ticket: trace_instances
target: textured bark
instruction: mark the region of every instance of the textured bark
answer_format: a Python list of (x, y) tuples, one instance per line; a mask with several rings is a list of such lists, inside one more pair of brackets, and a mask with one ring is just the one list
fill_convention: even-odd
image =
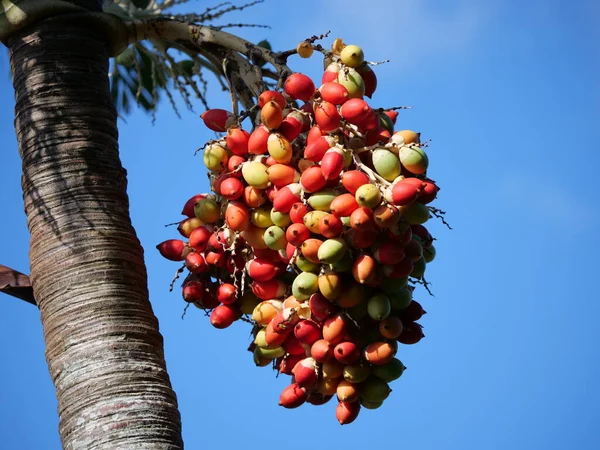
[(30, 243), (31, 281), (40, 310), (46, 345), (46, 357), (58, 400), (59, 429), (64, 449), (182, 449), (180, 417), (164, 361), (162, 337), (148, 299), (147, 280), (142, 249), (130, 221), (125, 172), (119, 160), (115, 109), (110, 100), (108, 80), (108, 54), (104, 36), (84, 23), (52, 19), (24, 30), (8, 40), (16, 99), (15, 125), (23, 164), (22, 188), (31, 239)]

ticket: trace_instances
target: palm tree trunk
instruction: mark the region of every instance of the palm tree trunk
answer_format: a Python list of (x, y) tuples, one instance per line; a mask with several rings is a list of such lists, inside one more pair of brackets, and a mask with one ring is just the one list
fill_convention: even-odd
[(31, 239), (30, 243), (31, 281), (40, 310), (46, 345), (46, 358), (56, 390), (60, 420), (59, 430), (64, 449), (182, 449), (180, 416), (165, 365), (162, 337), (148, 299), (147, 278), (142, 249), (130, 221), (125, 172), (120, 163), (117, 139), (116, 112), (109, 95), (108, 75), (108, 54), (105, 37), (86, 23), (54, 19), (41, 22), (8, 39), (16, 98), (16, 129), (23, 166), (22, 188)]

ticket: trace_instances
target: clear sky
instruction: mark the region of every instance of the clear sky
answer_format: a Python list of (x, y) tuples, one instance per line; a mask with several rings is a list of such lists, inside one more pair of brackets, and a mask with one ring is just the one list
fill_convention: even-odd
[[(247, 349), (249, 328), (243, 323), (221, 331), (212, 328), (200, 310), (191, 310), (183, 322), (180, 317), (184, 305), (179, 293), (168, 293), (168, 285), (178, 265), (162, 259), (153, 247), (176, 234), (162, 225), (179, 220), (182, 203), (194, 193), (208, 191), (204, 167), (194, 151), (212, 137), (193, 112), (178, 120), (165, 101), (154, 127), (147, 115), (138, 111), (119, 124), (122, 160), (128, 171), (132, 219), (146, 251), (151, 299), (165, 338), (167, 363), (180, 403), (187, 448), (260, 449), (274, 445), (290, 450), (307, 448), (405, 448), (431, 450), (590, 450), (600, 448), (600, 326), (600, 304), (597, 289), (600, 212), (596, 175), (600, 167), (600, 4), (592, 0), (469, 1), (381, 0), (374, 2), (347, 0), (284, 2), (270, 0), (224, 21), (270, 24), (272, 30), (246, 29), (238, 32), (254, 42), (267, 37), (276, 49), (292, 48), (304, 38), (331, 30), (333, 36), (363, 46), (368, 60), (392, 60), (376, 68), (380, 84), (373, 101), (374, 106), (413, 105), (413, 110), (401, 113), (398, 126), (417, 130), (430, 139), (430, 174), (443, 187), (436, 204), (446, 210), (454, 232), (435, 222), (430, 227), (437, 239), (438, 258), (427, 268), (435, 299), (418, 290), (415, 296), (429, 312), (422, 320), (427, 337), (417, 345), (400, 347), (399, 357), (409, 369), (392, 387), (394, 392), (379, 411), (363, 411), (356, 423), (340, 428), (334, 417), (335, 404), (286, 410), (277, 406), (279, 394), (289, 381), (265, 368), (255, 368)], [(46, 366), (39, 315), (33, 306), (1, 294), (0, 303), (0, 447), (6, 449), (58, 449), (56, 399)], [(0, 63), (0, 196), (2, 200), (0, 262), (28, 273), (28, 237), (20, 190), (20, 165), (13, 128), (13, 96), (5, 53)], [(320, 79), (320, 61), (291, 59), (291, 67)], [(227, 96), (215, 90), (209, 99), (214, 107), (227, 106)], [(190, 4), (202, 10), (206, 4)]]

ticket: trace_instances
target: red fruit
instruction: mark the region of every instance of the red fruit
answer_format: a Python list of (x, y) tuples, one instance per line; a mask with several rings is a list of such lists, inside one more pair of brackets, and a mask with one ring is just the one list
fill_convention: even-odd
[(227, 165), (227, 169), (230, 176), (238, 178), (242, 178), (241, 164), (247, 160), (243, 156), (237, 155), (232, 155), (228, 160)]
[(323, 338), (329, 342), (334, 345), (342, 341), (346, 333), (347, 329), (344, 317), (340, 314), (336, 314), (326, 319), (323, 325), (322, 332)]
[(433, 239), (427, 228), (422, 225), (411, 225), (410, 229), (411, 233), (417, 235), (421, 240), (423, 244), (423, 248), (428, 248), (432, 245)]
[(302, 320), (296, 324), (294, 328), (294, 334), (300, 343), (310, 346), (311, 345), (322, 337), (321, 331), (321, 327), (315, 322), (311, 320)]
[(305, 170), (302, 174), (300, 178), (300, 183), (303, 189), (307, 192), (312, 193), (317, 192), (325, 187), (327, 181), (322, 171), (320, 166), (311, 166)]
[(233, 155), (238, 155), (242, 156), (248, 154), (248, 143), (250, 136), (248, 132), (240, 128), (236, 127), (232, 127), (228, 129), (226, 139), (226, 145)]
[(348, 100), (348, 92), (346, 88), (342, 85), (336, 82), (325, 82), (319, 89), (320, 94), (322, 99), (335, 105), (340, 105)]
[(383, 274), (387, 277), (395, 279), (405, 278), (408, 277), (413, 270), (414, 264), (413, 260), (409, 257), (405, 256), (401, 262), (397, 264), (391, 266), (387, 265), (383, 265), (382, 268)]
[(287, 213), (289, 212), (293, 204), (300, 201), (301, 190), (301, 186), (297, 183), (293, 183), (278, 190), (272, 201), (273, 203), (273, 209), (278, 212)]
[(218, 267), (222, 268), (226, 266), (227, 261), (227, 257), (224, 252), (219, 253), (211, 251), (205, 253), (205, 259), (206, 261), (209, 265)]
[(315, 86), (312, 80), (306, 75), (299, 73), (294, 73), (288, 77), (284, 83), (284, 90), (287, 95), (296, 100), (301, 100), (306, 102), (311, 99), (315, 92)]
[(275, 198), (277, 193), (279, 192), (280, 188), (276, 186), (272, 185), (270, 186), (269, 186), (264, 190), (267, 197), (269, 201), (273, 202), (273, 201)]
[(301, 202), (298, 202), (293, 204), (289, 212), (289, 216), (293, 223), (303, 223), (303, 219), (306, 213), (313, 209), (309, 206)]
[(278, 132), (284, 136), (290, 143), (299, 136), (303, 129), (304, 125), (303, 115), (300, 112), (293, 110), (285, 117), (278, 129)]
[(262, 92), (258, 99), (259, 108), (263, 108), (269, 101), (275, 101), (283, 110), (287, 104), (285, 98), (282, 93), (272, 90), (269, 90)]
[(374, 365), (383, 365), (387, 363), (393, 359), (395, 355), (395, 351), (391, 344), (387, 342), (375, 342), (368, 345), (367, 346), (364, 351), (364, 359)]
[(298, 340), (293, 333), (289, 333), (285, 341), (283, 342), (282, 347), (286, 352), (287, 354), (292, 355), (301, 355), (306, 356), (306, 350)]
[(330, 205), (330, 209), (331, 213), (337, 217), (351, 217), (352, 213), (359, 208), (359, 206), (355, 198), (354, 194), (347, 193), (341, 195), (337, 197), (332, 201)]
[(321, 161), (326, 152), (335, 144), (334, 138), (330, 136), (321, 136), (306, 145), (303, 156), (306, 159), (313, 162), (317, 162)]
[(233, 201), (228, 204), (225, 213), (225, 221), (227, 225), (231, 230), (239, 232), (243, 231), (247, 228), (250, 221), (249, 215), (249, 211), (247, 207), (244, 203), (237, 201)]
[(197, 281), (189, 281), (185, 283), (182, 289), (182, 295), (184, 300), (191, 303), (202, 302), (205, 290), (204, 286), (201, 282)]
[(229, 200), (235, 200), (239, 198), (243, 195), (244, 190), (244, 186), (240, 179), (233, 177), (228, 177), (222, 181), (220, 187), (220, 194), (224, 197)]
[(379, 246), (373, 253), (373, 258), (381, 264), (388, 265), (392, 265), (400, 263), (405, 257), (405, 252), (403, 247), (392, 241), (383, 241)]
[(309, 307), (312, 315), (315, 320), (321, 321), (326, 320), (328, 317), (336, 312), (337, 308), (330, 302), (320, 293), (315, 293), (310, 297), (309, 302)]
[(335, 180), (337, 185), (338, 178), (344, 167), (345, 162), (344, 158), (344, 154), (342, 150), (338, 148), (332, 148), (325, 153), (322, 159), (321, 164), (321, 169), (324, 175), (327, 180)]
[(374, 145), (378, 143), (384, 144), (388, 142), (391, 137), (391, 133), (387, 130), (383, 128), (376, 128), (374, 129), (370, 129), (365, 135), (365, 145), (370, 146)]
[(338, 72), (341, 70), (341, 65), (337, 63), (333, 62), (335, 63), (330, 63), (327, 67), (322, 77), (322, 84), (324, 84), (328, 82), (331, 82), (337, 79)]
[(384, 338), (389, 339), (397, 339), (403, 330), (403, 326), (402, 322), (398, 317), (394, 316), (390, 316), (380, 322), (378, 328), (380, 333)]
[(398, 116), (398, 112), (394, 110), (388, 110), (383, 112), (391, 119), (393, 124), (396, 124), (396, 121)]
[(419, 187), (417, 187), (415, 183), (411, 181), (406, 181), (412, 179), (405, 178), (394, 183), (391, 189), (392, 201), (394, 205), (401, 206), (405, 206), (410, 204), (414, 202), (417, 198), (419, 194)]
[(221, 329), (229, 327), (238, 317), (239, 312), (235, 308), (230, 305), (218, 305), (212, 312), (210, 316), (210, 323), (216, 328)]
[(341, 115), (344, 119), (352, 124), (360, 126), (370, 119), (373, 113), (372, 109), (364, 100), (356, 98), (352, 98), (345, 102), (341, 107)]
[(299, 246), (306, 240), (310, 237), (310, 232), (308, 228), (302, 223), (294, 223), (286, 228), (286, 239), (288, 243), (295, 247)]
[(400, 343), (410, 345), (418, 343), (424, 336), (421, 325), (415, 322), (403, 322), (403, 327), (402, 332), (397, 339)]
[(268, 129), (263, 125), (261, 124), (251, 133), (249, 138), (248, 145), (248, 152), (252, 154), (264, 154), (268, 152), (267, 143), (270, 133)]
[(285, 308), (278, 312), (275, 316), (270, 322), (270, 324), (275, 332), (279, 334), (286, 334), (290, 333), (299, 320), (299, 317), (296, 312), (295, 308)]
[(416, 239), (412, 239), (405, 245), (404, 249), (406, 256), (413, 260), (415, 262), (421, 259), (423, 255), (423, 247)]
[(338, 237), (342, 234), (343, 230), (343, 224), (341, 220), (337, 217), (332, 214), (327, 214), (320, 219), (319, 224), (319, 231), (324, 237), (329, 238), (334, 238)]
[(193, 248), (197, 252), (203, 252), (206, 250), (209, 240), (213, 234), (206, 226), (201, 226), (194, 229), (191, 233), (189, 237), (189, 246)]
[(184, 206), (182, 212), (183, 215), (189, 217), (189, 218), (193, 218), (195, 217), (194, 208), (196, 203), (200, 200), (206, 197), (206, 194), (196, 194), (187, 201)]
[(244, 202), (248, 207), (255, 208), (262, 206), (267, 200), (267, 196), (265, 190), (256, 188), (252, 186), (246, 186), (244, 190), (243, 197)]
[(213, 131), (222, 132), (226, 131), (229, 126), (234, 123), (235, 117), (232, 113), (225, 110), (219, 109), (211, 109), (206, 111), (200, 116), (207, 127)]
[(279, 405), (289, 409), (298, 407), (303, 404), (306, 400), (308, 395), (306, 388), (302, 387), (298, 383), (293, 383), (285, 388), (281, 394), (279, 401)]
[(234, 285), (230, 283), (222, 283), (217, 289), (217, 299), (223, 304), (229, 305), (234, 303), (237, 299), (237, 293), (236, 289)]
[(373, 210), (365, 207), (359, 207), (354, 210), (350, 216), (350, 226), (355, 230), (359, 231), (363, 231), (370, 230), (374, 228), (376, 224), (374, 218)]
[(423, 204), (427, 204), (433, 201), (437, 196), (439, 189), (435, 183), (430, 180), (425, 180), (423, 188), (419, 194), (417, 201)]
[(264, 300), (268, 300), (272, 299), (281, 298), (285, 294), (286, 288), (285, 283), (277, 279), (272, 279), (265, 281), (254, 281), (251, 286), (252, 291), (259, 299)]
[(358, 346), (353, 342), (348, 341), (344, 341), (337, 344), (334, 349), (333, 353), (336, 360), (342, 364), (346, 365), (350, 364), (354, 364), (359, 359), (360, 355), (360, 350)]
[(298, 355), (293, 355), (289, 354), (282, 358), (278, 365), (280, 373), (283, 373), (289, 375), (293, 375), (293, 369), (297, 363), (306, 357), (305, 353)]
[(296, 178), (297, 172), (291, 165), (277, 163), (273, 165), (268, 167), (267, 172), (269, 177), (269, 181), (274, 185), (278, 187), (283, 187), (289, 184), (294, 183)]
[(339, 128), (341, 117), (336, 106), (332, 103), (325, 101), (323, 101), (316, 105), (314, 115), (315, 121), (320, 129), (328, 133), (331, 133), (335, 131)]
[(344, 401), (338, 403), (336, 410), (336, 418), (341, 425), (349, 424), (353, 422), (357, 418), (361, 408), (360, 402), (342, 402)]
[(414, 322), (420, 319), (426, 313), (423, 309), (421, 304), (415, 300), (412, 300), (406, 308), (400, 311), (399, 316), (402, 321), (407, 322)]
[(247, 267), (248, 275), (252, 278), (257, 281), (267, 281), (272, 279), (276, 276), (278, 272), (278, 266), (271, 261), (264, 259), (260, 258), (256, 258), (248, 262)]
[(262, 123), (265, 127), (271, 131), (277, 129), (281, 124), (283, 120), (283, 109), (278, 103), (274, 101), (270, 101), (265, 104), (261, 109), (260, 118)]
[(322, 394), (319, 392), (314, 391), (312, 392), (311, 392), (307, 399), (307, 403), (309, 403), (316, 406), (322, 405), (330, 401), (333, 397), (333, 395), (328, 395)]
[(361, 284), (365, 284), (366, 283), (375, 276), (377, 265), (373, 257), (369, 255), (365, 254), (360, 254), (355, 260), (353, 264), (352, 271), (353, 276), (356, 281)]
[(317, 126), (313, 126), (308, 132), (306, 141), (307, 145), (312, 143), (320, 138), (326, 134)]
[(316, 366), (316, 361), (311, 357), (307, 357), (302, 360), (295, 365), (293, 369), (294, 378), (296, 383), (300, 386), (310, 386), (317, 382), (318, 378), (318, 372)]
[(273, 324), (273, 321), (270, 321), (265, 330), (265, 341), (268, 345), (272, 347), (276, 347), (281, 346), (286, 339), (289, 334), (289, 330), (286, 332), (277, 332)]
[(303, 256), (311, 262), (317, 264), (321, 263), (318, 257), (318, 251), (319, 247), (323, 244), (322, 240), (314, 238), (309, 238), (303, 242), (300, 248)]
[(342, 184), (344, 187), (350, 194), (355, 195), (357, 189), (361, 186), (370, 182), (368, 176), (363, 172), (356, 170), (348, 171), (343, 173), (341, 177)]
[(319, 363), (323, 363), (329, 361), (333, 358), (333, 353), (334, 349), (333, 345), (324, 339), (319, 339), (313, 343), (310, 350), (312, 358)]
[(364, 82), (365, 86), (365, 96), (371, 98), (377, 86), (377, 78), (375, 73), (367, 64), (363, 64), (356, 69), (362, 78)]
[(205, 272), (209, 270), (208, 264), (207, 264), (203, 255), (199, 253), (195, 252), (191, 252), (186, 255), (185, 261), (185, 267), (192, 273), (196, 274)]
[(167, 240), (161, 243), (156, 246), (162, 256), (167, 259), (173, 261), (183, 261), (185, 258), (184, 252), (186, 248), (185, 243), (181, 240), (177, 239), (170, 239), (172, 240)]

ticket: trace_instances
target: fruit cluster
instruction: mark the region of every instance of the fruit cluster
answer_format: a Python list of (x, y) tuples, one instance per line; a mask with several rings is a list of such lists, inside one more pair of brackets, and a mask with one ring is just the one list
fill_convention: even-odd
[(209, 312), (211, 325), (224, 329), (240, 318), (252, 323), (254, 340), (250, 347), (257, 366), (273, 365), (279, 372), (293, 376), (292, 382), (280, 395), (280, 405), (290, 409), (307, 402), (318, 406), (337, 396), (336, 416), (341, 425), (354, 421), (361, 407), (371, 409), (379, 407), (391, 391), (388, 384), (402, 375), (405, 366), (395, 357), (399, 344), (414, 344), (424, 336), (418, 321), (425, 311), (412, 297), (415, 283), (424, 282), (425, 266), (436, 257), (432, 237), (424, 225), (433, 209), (427, 206), (436, 196), (439, 188), (427, 176), (428, 158), (420, 143), (419, 134), (408, 130), (394, 131), (397, 111), (372, 108), (363, 98), (372, 96), (378, 83), (359, 46), (345, 46), (338, 41), (318, 90), (310, 78), (298, 72), (286, 78), (282, 91), (268, 90), (258, 97), (259, 121), (251, 133), (240, 127), (240, 118), (222, 109), (208, 110), (201, 116), (207, 128), (227, 135), (207, 144), (203, 154), (214, 194), (199, 194), (186, 201), (178, 230), (187, 240), (171, 239), (156, 246), (165, 258), (183, 262), (189, 273), (183, 285), (183, 299)]

